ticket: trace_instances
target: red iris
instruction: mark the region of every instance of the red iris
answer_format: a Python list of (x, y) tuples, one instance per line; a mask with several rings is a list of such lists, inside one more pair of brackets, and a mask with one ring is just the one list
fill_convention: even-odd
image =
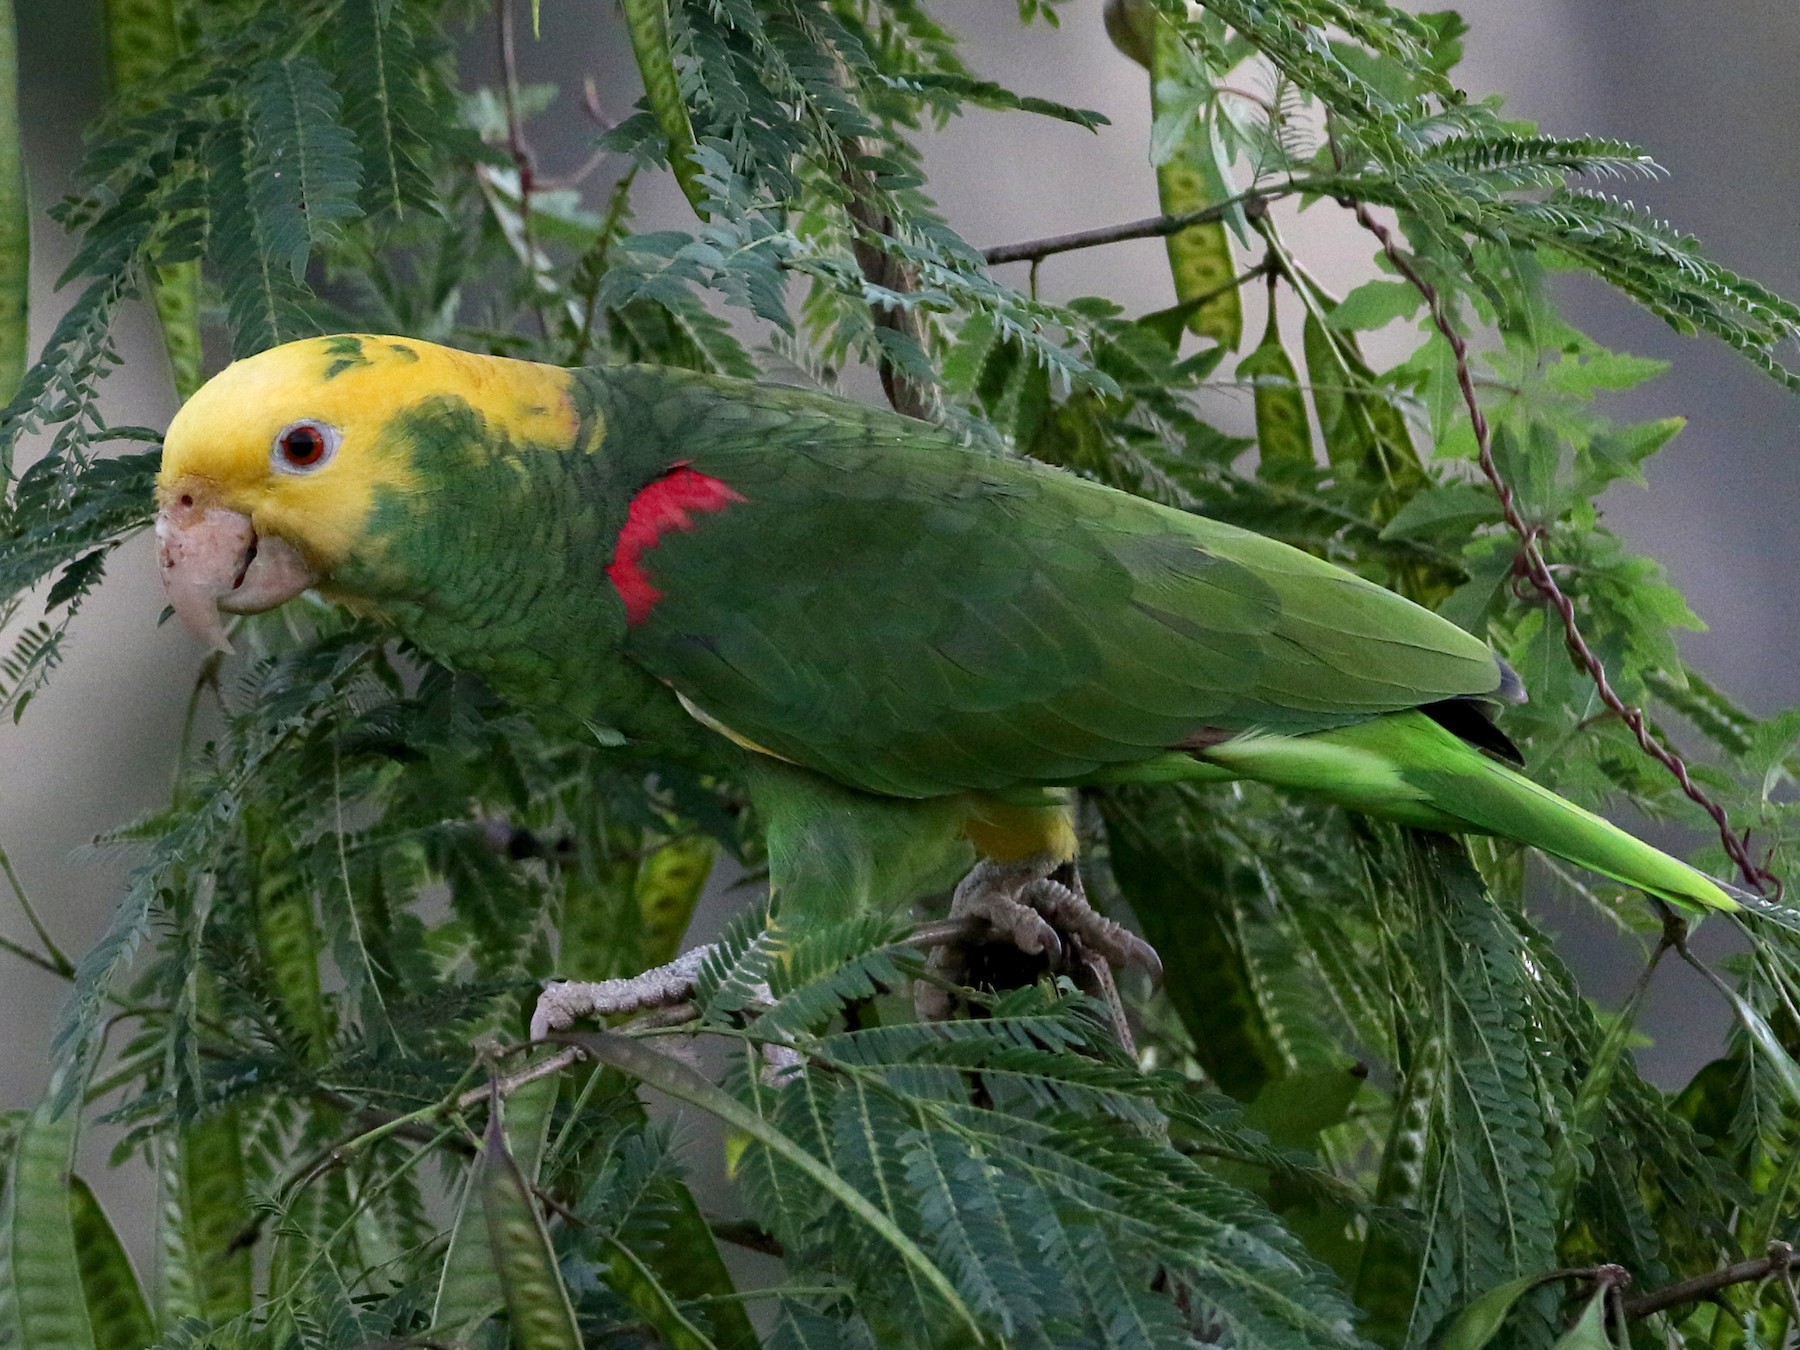
[(282, 434), (279, 444), (283, 459), (290, 465), (300, 468), (310, 467), (320, 462), (325, 456), (328, 446), (326, 436), (322, 429), (312, 425), (302, 423), (289, 429)]

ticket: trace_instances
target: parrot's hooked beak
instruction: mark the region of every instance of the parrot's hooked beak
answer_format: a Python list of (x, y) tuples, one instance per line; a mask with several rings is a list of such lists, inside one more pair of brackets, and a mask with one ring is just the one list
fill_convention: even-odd
[(221, 613), (259, 613), (294, 598), (317, 581), (314, 571), (294, 547), (277, 535), (259, 535), (248, 515), (208, 504), (206, 491), (200, 484), (177, 483), (165, 491), (154, 529), (159, 543), (159, 572), (172, 608), (188, 631), (224, 653), (232, 652)]

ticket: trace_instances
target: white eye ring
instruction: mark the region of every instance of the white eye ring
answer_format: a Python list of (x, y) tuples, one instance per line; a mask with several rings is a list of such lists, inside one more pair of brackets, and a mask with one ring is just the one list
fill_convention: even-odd
[(303, 419), (286, 425), (276, 433), (271, 450), (271, 461), (275, 471), (298, 475), (314, 473), (332, 461), (342, 440), (342, 433), (337, 428), (316, 419)]

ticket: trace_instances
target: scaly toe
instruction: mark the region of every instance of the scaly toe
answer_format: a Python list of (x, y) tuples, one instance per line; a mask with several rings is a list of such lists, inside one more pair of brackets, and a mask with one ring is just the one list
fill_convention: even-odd
[(1044, 878), (1027, 883), (1019, 892), (1019, 901), (1041, 915), (1059, 931), (1075, 938), (1085, 947), (1115, 966), (1134, 965), (1144, 970), (1155, 983), (1160, 983), (1164, 971), (1160, 958), (1153, 947), (1128, 929), (1094, 910), (1081, 891), (1053, 878)]
[(530, 1024), (530, 1039), (539, 1041), (554, 1032), (566, 1030), (582, 1017), (601, 1017), (674, 1006), (693, 996), (697, 977), (709, 949), (702, 947), (682, 954), (675, 961), (631, 977), (595, 982), (559, 982), (548, 985), (541, 994)]

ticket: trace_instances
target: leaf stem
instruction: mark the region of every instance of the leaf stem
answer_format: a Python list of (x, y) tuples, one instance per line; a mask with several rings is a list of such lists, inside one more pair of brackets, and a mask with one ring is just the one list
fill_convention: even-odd
[(0, 846), (0, 870), (5, 876), (14, 895), (34, 932), (44, 947), (47, 957), (41, 957), (11, 943), (6, 943), (6, 948), (65, 979), (72, 978), (75, 972), (75, 966), (52, 938), (33, 907), (5, 849)]
[(1161, 215), (1115, 225), (989, 248), (983, 251), (984, 260), (990, 266), (1022, 261), (1036, 262), (1056, 254), (1138, 239), (1166, 237), (1189, 227), (1218, 221), (1240, 208), (1252, 219), (1261, 215), (1272, 201), (1301, 190), (1297, 183), (1281, 190), (1253, 189), (1198, 210), (1177, 215)]

